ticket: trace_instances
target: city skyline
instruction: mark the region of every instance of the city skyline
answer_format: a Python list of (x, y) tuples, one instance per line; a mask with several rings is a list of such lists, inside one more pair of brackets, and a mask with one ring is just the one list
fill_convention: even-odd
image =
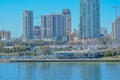
[[(59, 1), (54, 0), (50, 1), (51, 0), (46, 0), (42, 1), (36, 0), (32, 1), (26, 0), (27, 1), (23, 0), (19, 1), (13, 0), (1, 0), (0, 3), (0, 8), (2, 11), (1, 10), (0, 20), (1, 18), (0, 23), (0, 29), (3, 29), (11, 31), (12, 37), (18, 37), (23, 33), (22, 29), (23, 31), (22, 23), (23, 25), (22, 16), (22, 11), (25, 10), (32, 10), (34, 14), (34, 26), (37, 25), (38, 22), (40, 26), (40, 19), (39, 19), (35, 17), (40, 17), (42, 15), (49, 14), (53, 12), (55, 12), (59, 14), (59, 12), (60, 14), (62, 9), (66, 8), (70, 9), (71, 13), (72, 21), (72, 31), (75, 27), (76, 28), (78, 29), (79, 19), (80, 14), (79, 16), (80, 9), (79, 4), (80, 4), (80, 0), (70, 0), (72, 1), (66, 0), (67, 1), (61, 0), (57, 0)], [(101, 6), (100, 4), (101, 8), (101, 26), (106, 27), (108, 31), (109, 34), (111, 31), (111, 25), (115, 18), (116, 12), (115, 14), (115, 9), (112, 7), (118, 5), (120, 2), (120, 0), (100, 0)], [(119, 16), (120, 14), (120, 9), (119, 11)], [(8, 13), (10, 14), (5, 14)], [(111, 15), (108, 15), (109, 14)]]

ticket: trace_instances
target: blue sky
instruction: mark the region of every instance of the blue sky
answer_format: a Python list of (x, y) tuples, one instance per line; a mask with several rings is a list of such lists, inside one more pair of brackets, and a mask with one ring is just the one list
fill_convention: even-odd
[[(79, 20), (80, 4), (79, 6), (80, 1), (78, 0), (0, 0), (0, 29), (3, 29), (8, 30), (12, 32), (12, 37), (19, 37), (22, 33), (23, 28), (22, 23), (22, 11), (25, 10), (33, 10), (34, 14), (34, 25), (37, 25), (38, 22), (40, 25), (40, 19), (36, 18), (39, 17), (40, 17), (40, 15), (48, 14), (51, 13), (55, 12), (57, 13), (61, 13), (62, 11), (62, 9), (67, 8), (71, 10), (72, 18), (72, 29), (77, 28), (78, 28)], [(120, 0), (100, 0), (100, 4), (101, 12), (100, 11), (101, 19), (101, 26), (105, 27), (107, 28), (109, 33), (111, 32), (111, 25), (115, 18), (115, 9), (113, 9), (113, 6), (118, 5), (120, 4)], [(119, 16), (120, 14), (120, 9), (119, 11)]]

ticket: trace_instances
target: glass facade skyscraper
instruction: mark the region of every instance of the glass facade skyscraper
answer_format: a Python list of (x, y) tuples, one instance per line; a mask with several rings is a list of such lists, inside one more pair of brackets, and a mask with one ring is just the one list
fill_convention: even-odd
[(32, 11), (24, 10), (23, 13), (23, 41), (32, 40), (33, 38), (33, 12)]
[(88, 39), (99, 38), (100, 36), (100, 1), (98, 0), (80, 0), (80, 34), (79, 34), (81, 39)]

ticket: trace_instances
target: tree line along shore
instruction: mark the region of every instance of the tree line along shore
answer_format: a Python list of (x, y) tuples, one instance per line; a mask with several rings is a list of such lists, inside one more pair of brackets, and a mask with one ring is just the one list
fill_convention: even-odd
[[(52, 44), (57, 45), (65, 45), (66, 43), (59, 42), (55, 41), (57, 42), (52, 42), (38, 41), (34, 41), (30, 42), (32, 41), (28, 42), (17, 41), (15, 42), (0, 42), (0, 55), (6, 55), (10, 56), (8, 55), (14, 56), (29, 55), (36, 56), (37, 54), (36, 55), (36, 50), (41, 50), (41, 54), (46, 55), (51, 55), (51, 48), (49, 47), (50, 43), (52, 46)], [(117, 48), (111, 48), (110, 50), (104, 51), (103, 56), (103, 57), (107, 57), (118, 58), (120, 57), (120, 47), (115, 47)], [(55, 51), (69, 51), (74, 50), (76, 49), (69, 47), (71, 48), (61, 49), (63, 48), (55, 49)], [(37, 49), (34, 49), (34, 47), (35, 47), (38, 46)], [(80, 53), (83, 54), (85, 53)]]

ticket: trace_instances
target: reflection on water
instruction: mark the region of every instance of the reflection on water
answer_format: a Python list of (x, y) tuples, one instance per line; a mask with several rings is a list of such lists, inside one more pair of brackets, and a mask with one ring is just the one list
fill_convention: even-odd
[(101, 73), (100, 69), (101, 65), (99, 64), (86, 64), (82, 65), (80, 70), (81, 74), (81, 79), (86, 80), (94, 80), (92, 79), (97, 80), (101, 80)]
[(120, 63), (41, 63), (35, 62), (37, 63), (0, 63), (0, 80), (115, 80), (117, 77), (117, 80), (120, 80), (120, 76), (119, 78), (120, 73), (119, 71), (120, 67)]

